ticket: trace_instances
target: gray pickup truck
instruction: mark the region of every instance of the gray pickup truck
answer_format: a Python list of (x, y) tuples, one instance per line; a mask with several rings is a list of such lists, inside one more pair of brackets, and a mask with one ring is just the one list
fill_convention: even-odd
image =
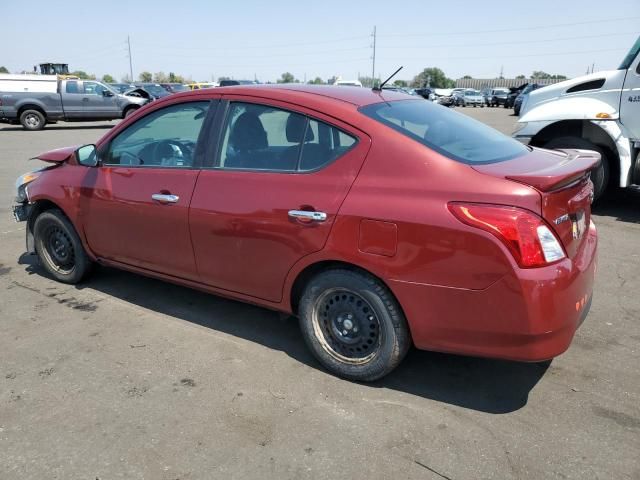
[(31, 88), (22, 88), (30, 91), (14, 91), (20, 88), (0, 88), (0, 121), (16, 124), (20, 123), (25, 130), (41, 130), (47, 122), (52, 123), (59, 121), (93, 121), (119, 119), (125, 117), (148, 102), (147, 99), (120, 94), (100, 82), (87, 80), (63, 79), (57, 81), (57, 85), (40, 86), (40, 89), (50, 91), (38, 92)]

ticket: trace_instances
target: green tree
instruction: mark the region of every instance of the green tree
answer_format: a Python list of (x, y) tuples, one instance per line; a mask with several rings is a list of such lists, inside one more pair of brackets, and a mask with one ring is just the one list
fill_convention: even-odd
[(289, 72), (286, 72), (281, 75), (281, 78), (277, 80), (277, 83), (296, 83), (299, 81), (295, 79), (294, 75)]
[(77, 70), (79, 71), (75, 71), (71, 72), (71, 75), (75, 75), (76, 76), (80, 79), (87, 80), (95, 80), (96, 76), (92, 74), (89, 74), (83, 71)]
[(553, 74), (553, 75), (543, 71), (534, 71), (531, 76), (531, 78), (542, 79), (550, 79), (565, 80), (568, 78), (567, 77), (563, 75)]
[(421, 88), (428, 85), (434, 88), (453, 88), (455, 85), (455, 81), (447, 77), (441, 69), (434, 67), (425, 68), (422, 72), (415, 76), (412, 82), (412, 87), (417, 88)]
[(408, 87), (408, 81), (398, 79), (400, 80), (394, 80), (393, 85), (395, 85), (401, 87)]
[(153, 76), (153, 80), (151, 81), (158, 83), (166, 83), (168, 82), (168, 78), (166, 74), (164, 72), (160, 71), (161, 72), (156, 72)]
[(115, 83), (115, 78), (108, 74), (105, 74), (104, 76), (103, 74), (102, 81), (105, 83)]
[(526, 78), (525, 75), (521, 74), (515, 77), (515, 78), (519, 80), (525, 79)]
[(6, 67), (2, 66), (0, 66), (0, 73), (4, 73), (6, 74), (10, 73), (8, 69)]
[(151, 73), (147, 71), (144, 71), (139, 74), (139, 80), (142, 82), (151, 82), (153, 77)]
[(315, 77), (317, 78), (308, 81), (308, 84), (313, 84), (320, 85), (326, 83), (319, 77)]
[(465, 79), (472, 79), (472, 76), (468, 75), (466, 75), (461, 78)]
[(185, 83), (184, 77), (180, 75), (176, 75), (175, 73), (171, 72), (170, 71), (168, 78), (168, 82), (171, 83)]

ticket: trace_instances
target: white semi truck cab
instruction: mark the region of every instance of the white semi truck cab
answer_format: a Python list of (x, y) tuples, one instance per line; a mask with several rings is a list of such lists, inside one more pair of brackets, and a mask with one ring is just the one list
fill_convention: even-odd
[(533, 146), (553, 149), (558, 148), (578, 148), (598, 151), (602, 158), (601, 164), (592, 175), (596, 199), (602, 195), (610, 184), (626, 188), (640, 189), (640, 39), (639, 37), (617, 70), (597, 72), (532, 91), (524, 101), (514, 137), (524, 143)]

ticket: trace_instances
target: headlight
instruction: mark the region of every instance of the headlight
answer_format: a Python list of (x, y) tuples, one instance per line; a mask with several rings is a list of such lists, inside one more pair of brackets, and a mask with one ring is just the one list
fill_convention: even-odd
[(42, 169), (26, 173), (19, 177), (16, 181), (16, 192), (17, 190), (16, 201), (18, 203), (23, 203), (28, 200), (28, 197), (26, 189), (27, 185), (36, 179), (42, 173)]

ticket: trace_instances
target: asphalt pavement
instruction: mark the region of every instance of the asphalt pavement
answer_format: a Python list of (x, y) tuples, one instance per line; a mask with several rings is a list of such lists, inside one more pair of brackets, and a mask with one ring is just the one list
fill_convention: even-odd
[[(38, 166), (28, 158), (52, 148), (94, 142), (114, 123), (54, 124), (39, 132), (25, 132), (19, 127), (0, 125), (0, 479), (151, 479), (155, 480), (234, 479), (580, 479), (640, 479), (640, 197), (617, 192), (595, 209), (594, 219), (600, 234), (597, 281), (591, 313), (578, 332), (570, 349), (549, 365), (527, 364), (412, 351), (398, 370), (375, 384), (360, 384), (342, 380), (325, 372), (307, 351), (295, 320), (258, 308), (113, 269), (98, 268), (84, 284), (70, 287), (47, 278), (33, 257), (24, 255), (24, 224), (15, 224), (10, 214), (15, 177)], [(457, 109), (510, 134), (515, 120), (506, 109), (464, 108)]]

